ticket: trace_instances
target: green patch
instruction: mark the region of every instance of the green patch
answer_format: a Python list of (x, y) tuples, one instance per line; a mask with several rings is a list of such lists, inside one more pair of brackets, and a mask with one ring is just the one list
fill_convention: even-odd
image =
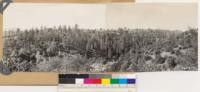
[(111, 79), (111, 84), (118, 84), (119, 83), (119, 79)]

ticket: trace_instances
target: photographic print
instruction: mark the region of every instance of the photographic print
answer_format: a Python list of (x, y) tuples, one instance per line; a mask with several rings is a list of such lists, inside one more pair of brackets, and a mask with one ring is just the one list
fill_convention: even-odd
[(197, 9), (197, 3), (137, 3), (133, 4), (129, 3), (94, 4), (34, 4), (12, 3), (5, 11), (3, 17), (4, 36), (3, 61), (6, 66), (8, 66), (11, 71), (18, 72), (57, 72), (61, 73), (82, 72), (141, 72), (164, 71), (198, 71), (198, 48)]

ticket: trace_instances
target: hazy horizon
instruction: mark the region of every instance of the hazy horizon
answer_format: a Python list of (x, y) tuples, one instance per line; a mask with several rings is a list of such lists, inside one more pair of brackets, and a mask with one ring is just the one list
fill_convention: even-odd
[[(122, 28), (122, 29), (126, 29), (133, 30), (138, 29), (149, 30), (147, 29), (156, 30), (161, 30), (176, 31), (185, 31), (192, 28), (193, 30), (193, 28), (196, 29), (198, 28), (196, 27), (188, 27), (184, 30), (176, 29), (166, 29), (162, 28), (164, 29), (158, 28), (129, 28), (125, 27), (113, 28), (82, 28), (78, 27), (79, 29), (88, 30), (86, 29), (92, 30), (96, 30), (94, 29), (98, 30), (102, 29), (103, 30), (116, 30)], [(42, 29), (47, 28), (47, 29), (51, 28), (55, 28), (58, 29), (60, 27), (72, 28), (72, 30), (75, 26), (76, 25), (73, 26), (61, 25), (59, 26), (45, 27), (46, 26), (34, 27), (26, 29), (23, 29), (23, 30), (19, 28), (7, 29), (3, 30), (6, 31), (17, 31), (15, 30), (20, 29), (20, 31), (30, 30), (33, 29)], [(79, 24), (78, 26), (80, 26)]]

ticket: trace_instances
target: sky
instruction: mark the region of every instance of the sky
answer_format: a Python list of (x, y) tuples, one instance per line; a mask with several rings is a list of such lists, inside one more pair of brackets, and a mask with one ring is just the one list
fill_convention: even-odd
[(99, 28), (114, 28), (125, 27), (133, 29), (138, 28), (168, 29), (173, 30), (185, 30), (189, 27), (197, 27), (197, 19), (198, 15), (197, 4), (193, 3), (138, 3), (134, 4), (126, 3), (102, 4), (40, 4), (33, 3), (28, 4), (18, 3), (11, 3), (5, 11), (3, 16), (3, 20), (4, 30), (14, 29), (18, 28), (23, 29), (37, 28), (36, 27), (40, 28), (42, 26), (50, 27), (62, 25), (71, 26), (78, 24), (80, 28), (92, 29)]
[(195, 3), (139, 3), (135, 4), (111, 4), (107, 6), (107, 24), (106, 24), (108, 28), (122, 27), (135, 28), (146, 28), (161, 29), (180, 30), (185, 30), (189, 28), (187, 27), (197, 27), (198, 25), (197, 20), (198, 22), (198, 5)]
[(99, 28), (104, 27), (105, 29), (105, 5), (95, 4), (97, 5), (87, 4), (33, 4), (13, 3), (15, 4), (11, 4), (5, 11), (3, 16), (4, 20), (3, 18), (4, 29), (16, 29), (14, 28), (27, 29), (34, 28), (44, 26), (50, 27), (62, 25), (73, 26), (78, 23), (81, 28)]

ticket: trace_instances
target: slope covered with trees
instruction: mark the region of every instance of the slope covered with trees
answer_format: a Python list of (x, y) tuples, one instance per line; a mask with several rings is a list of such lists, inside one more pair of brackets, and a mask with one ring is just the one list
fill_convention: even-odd
[(5, 64), (13, 71), (54, 71), (62, 73), (73, 72), (135, 72), (158, 71), (162, 71), (197, 70), (198, 66), (197, 57), (198, 45), (197, 41), (198, 37), (197, 29), (189, 29), (186, 31), (177, 31), (154, 29), (129, 29), (125, 28), (113, 29), (79, 29), (77, 26), (73, 28), (64, 26), (59, 26), (61, 27), (47, 28), (43, 27), (38, 29), (22, 30), (19, 29), (6, 31), (4, 35), (4, 61), (8, 61)]

